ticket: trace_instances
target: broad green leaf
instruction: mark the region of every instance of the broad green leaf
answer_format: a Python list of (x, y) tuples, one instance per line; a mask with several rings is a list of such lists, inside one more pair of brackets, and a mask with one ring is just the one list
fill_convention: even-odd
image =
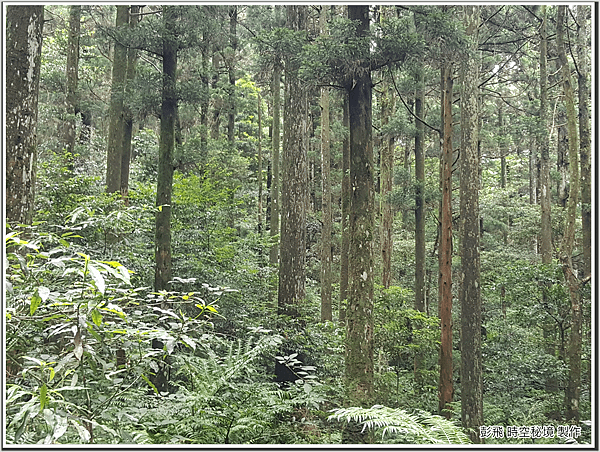
[(156, 387), (145, 375), (141, 374), (141, 376), (146, 382), (154, 391), (157, 395), (158, 393), (158, 391)]
[(40, 401), (40, 411), (43, 411), (46, 406), (48, 405), (47, 388), (46, 384), (43, 384), (40, 388), (40, 397), (39, 395)]
[(105, 291), (105, 281), (103, 277), (99, 271), (94, 265), (90, 264), (88, 264), (88, 270), (90, 275), (94, 281), (94, 283), (99, 292), (103, 295), (104, 295)]
[(49, 382), (50, 382), (54, 379), (55, 373), (55, 369), (53, 367), (49, 367), (50, 371)]
[(42, 302), (42, 299), (37, 293), (32, 296), (30, 304), (30, 315), (33, 315)]
[(101, 326), (102, 322), (102, 314), (97, 310), (99, 309), (93, 309), (92, 312), (92, 320), (97, 326)]

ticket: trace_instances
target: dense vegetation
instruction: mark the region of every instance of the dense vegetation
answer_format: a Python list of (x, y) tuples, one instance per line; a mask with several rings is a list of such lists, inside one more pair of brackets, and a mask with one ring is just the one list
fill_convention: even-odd
[[(485, 442), (489, 444), (591, 443), (592, 364), (589, 113), (590, 6), (485, 5), (480, 7), (446, 6), (165, 6), (45, 5), (34, 134), (31, 207), (13, 177), (18, 167), (8, 165), (5, 248), (5, 344), (6, 442), (11, 444), (124, 443), (151, 444), (329, 444), (333, 443), (424, 444)], [(34, 13), (12, 6), (6, 26)], [(502, 426), (503, 436), (490, 434), (492, 426)], [(14, 114), (7, 106), (7, 135)]]

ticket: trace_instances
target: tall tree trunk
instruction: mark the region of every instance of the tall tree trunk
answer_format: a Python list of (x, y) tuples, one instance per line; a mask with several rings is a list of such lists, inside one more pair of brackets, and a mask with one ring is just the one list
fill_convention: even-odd
[[(127, 69), (127, 48), (119, 42), (115, 41), (114, 46), (112, 75), (110, 109), (109, 114), (110, 119), (108, 135), (106, 179), (106, 185), (107, 193), (111, 193), (120, 192), (121, 184), (121, 174), (124, 136), (124, 90), (126, 81)], [(128, 5), (117, 5), (116, 28), (128, 26), (129, 20)]]
[[(461, 253), (462, 281), (460, 293), (461, 313), (461, 416), (463, 427), (467, 430), (472, 442), (480, 443), (479, 426), (483, 425), (483, 389), (481, 335), (482, 326), (480, 280), (480, 223), (479, 219), (480, 159), (478, 146), (479, 136), (479, 122), (478, 91), (480, 58), (472, 57), (461, 62), (461, 126), (460, 189)], [(464, 6), (464, 18), (467, 34), (473, 37), (473, 52), (477, 51), (479, 17), (479, 6)]]
[(581, 358), (582, 336), (582, 314), (580, 288), (580, 283), (575, 274), (572, 261), (572, 255), (575, 239), (575, 225), (580, 186), (579, 173), (579, 145), (577, 131), (576, 114), (570, 67), (567, 59), (564, 40), (564, 27), (566, 6), (558, 6), (557, 19), (557, 43), (567, 118), (568, 147), (570, 186), (565, 223), (565, 228), (560, 251), (560, 258), (566, 282), (569, 290), (571, 305), (571, 325), (569, 341), (567, 352), (567, 360), (569, 367), (569, 372), (567, 384), (565, 391), (566, 415), (567, 419), (574, 419), (577, 423), (579, 420), (579, 401), (581, 389)]
[(349, 246), (350, 242), (349, 229), (350, 197), (350, 146), (349, 133), (350, 127), (348, 105), (348, 93), (342, 90), (343, 102), (343, 118), (342, 120), (345, 132), (342, 142), (342, 165), (341, 210), (341, 226), (342, 238), (340, 262), (340, 295), (339, 320), (342, 325), (345, 325), (345, 317), (346, 311), (345, 307), (348, 297), (349, 269), (348, 265), (349, 257)]
[[(372, 130), (372, 83), (370, 68), (362, 68), (353, 75), (353, 86), (349, 87), (350, 163), (350, 204), (349, 227), (350, 234), (349, 255), (349, 293), (346, 314), (347, 333), (346, 338), (345, 369), (346, 405), (351, 406), (370, 406), (372, 402), (374, 370), (373, 343), (373, 310), (374, 306), (373, 295), (374, 284), (373, 271), (374, 201), (374, 180)], [(348, 9), (348, 18), (357, 22), (357, 37), (363, 36), (369, 31), (369, 7), (350, 5)], [(343, 439), (345, 443), (363, 443), (368, 441), (368, 436), (350, 428)]]
[[(424, 135), (424, 123), (417, 118), (415, 121), (416, 130), (415, 141), (415, 188), (415, 300), (414, 305), (415, 309), (421, 312), (426, 312), (426, 257), (425, 234), (425, 204), (424, 200), (425, 178)], [(418, 87), (415, 94), (415, 115), (419, 118), (424, 120), (424, 73), (422, 70), (417, 79)], [(421, 388), (423, 381), (422, 375), (424, 355), (419, 351), (415, 356), (414, 365), (414, 370), (415, 378)]]
[(538, 146), (540, 150), (540, 194), (541, 216), (540, 249), (543, 264), (550, 264), (552, 260), (551, 195), (550, 180), (549, 146), (548, 119), (548, 88), (547, 65), (547, 13), (545, 5), (541, 5), (541, 9), (542, 23), (540, 29), (540, 109), (539, 117), (540, 119), (540, 131), (538, 135)]
[[(128, 203), (128, 191), (130, 167), (132, 139), (133, 133), (133, 113), (128, 103), (124, 103), (124, 120), (123, 147), (121, 165), (121, 180), (120, 189), (121, 195), (127, 205)], [(135, 78), (138, 54), (136, 49), (127, 48), (127, 65), (126, 78), (125, 97), (129, 98)], [(140, 14), (142, 6), (130, 6), (129, 26), (133, 29), (141, 18)]]
[[(425, 266), (426, 262), (425, 258), (426, 254), (425, 239), (425, 204), (424, 199), (425, 177), (424, 138), (424, 123), (416, 119), (415, 152), (415, 178), (416, 182), (415, 205), (415, 309), (424, 312), (425, 308)], [(417, 118), (424, 119), (424, 73), (421, 73), (418, 81), (419, 85), (415, 97), (415, 113)]]
[[(272, 238), (279, 234), (280, 190), (280, 168), (280, 117), (281, 97), (280, 99), (281, 68), (280, 64), (274, 64), (271, 87), (273, 103), (272, 151), (272, 170), (270, 191), (271, 203), (270, 234)], [(273, 240), (270, 252), (270, 263), (275, 266), (278, 262), (279, 247), (277, 240)]]
[(66, 74), (66, 98), (65, 98), (67, 118), (65, 130), (65, 147), (68, 168), (72, 171), (74, 168), (74, 161), (76, 134), (76, 115), (78, 111), (78, 78), (79, 44), (81, 9), (81, 5), (71, 5), (69, 13), (69, 31), (67, 49)]
[[(393, 186), (394, 150), (394, 137), (390, 136), (382, 137), (380, 164), (381, 180), (381, 246), (382, 268), (382, 284), (385, 289), (390, 288), (392, 277), (391, 264), (392, 260), (393, 244), (393, 210), (390, 198), (392, 192)], [(393, 112), (394, 106), (393, 92), (388, 85), (383, 89), (382, 100), (382, 123), (387, 124)]]
[(210, 44), (208, 32), (204, 31), (203, 36), (201, 50), (201, 69), (200, 78), (202, 89), (204, 95), (200, 104), (200, 134), (201, 146), (202, 162), (205, 162), (208, 144), (208, 119), (210, 95), (209, 80), (209, 54)]
[(453, 150), (452, 145), (452, 98), (453, 94), (452, 67), (451, 62), (444, 62), (441, 70), (442, 100), (442, 118), (443, 130), (441, 164), (441, 179), (442, 197), (440, 209), (440, 241), (438, 258), (439, 262), (439, 314), (441, 325), (441, 339), (439, 360), (440, 368), (439, 391), (439, 413), (450, 419), (451, 414), (448, 405), (453, 399), (452, 332), (452, 274), (451, 270), (452, 260), (452, 207), (451, 203)]
[(583, 235), (584, 277), (591, 276), (591, 253), (592, 249), (591, 240), (591, 143), (590, 113), (589, 108), (590, 103), (589, 64), (589, 47), (588, 43), (589, 31), (587, 24), (588, 16), (591, 12), (590, 6), (578, 5), (577, 10), (578, 32), (578, 69), (579, 129), (580, 146), (581, 176), (582, 227)]
[[(299, 304), (305, 297), (306, 220), (307, 216), (308, 180), (307, 163), (306, 116), (307, 101), (305, 89), (298, 76), (299, 63), (295, 58), (287, 57), (285, 63), (285, 95), (284, 118), (284, 137), (282, 163), (281, 220), (281, 249), (279, 275), (278, 313), (297, 317), (299, 312)], [(286, 5), (288, 25), (293, 31), (304, 30), (306, 26), (307, 6), (298, 6)]]
[(263, 191), (263, 184), (262, 151), (262, 99), (259, 91), (257, 95), (258, 136), (258, 166), (257, 170), (258, 190), (258, 211), (257, 215), (258, 223), (258, 230), (259, 234), (262, 234), (263, 228), (263, 207), (262, 203)]
[(6, 124), (5, 129), (6, 151), (6, 221), (13, 227), (18, 224), (31, 224), (33, 220), (37, 155), (37, 128), (38, 102), (44, 10), (44, 6), (22, 5), (11, 5), (6, 7)]
[(559, 106), (557, 117), (558, 126), (557, 129), (558, 136), (557, 151), (557, 169), (560, 175), (560, 179), (558, 182), (558, 205), (564, 209), (567, 204), (567, 200), (569, 196), (568, 183), (568, 177), (569, 161), (568, 157), (569, 139), (567, 123), (567, 116), (565, 110)]
[(229, 13), (230, 20), (229, 27), (229, 41), (231, 52), (227, 60), (229, 82), (228, 115), (228, 143), (233, 146), (235, 142), (235, 126), (236, 104), (235, 85), (236, 77), (235, 77), (237, 53), (237, 31), (238, 9), (237, 5), (235, 5), (230, 8)]
[[(172, 39), (163, 38), (163, 58), (162, 97), (160, 127), (159, 158), (157, 182), (157, 190), (156, 205), (158, 209), (156, 216), (155, 241), (155, 271), (154, 290), (159, 291), (168, 289), (171, 278), (171, 231), (172, 189), (174, 167), (173, 162), (173, 156), (175, 144), (175, 123), (177, 114), (176, 72), (177, 68), (177, 43)], [(165, 6), (163, 12), (165, 30), (170, 31), (174, 29), (175, 13), (172, 6)]]
[[(331, 272), (332, 256), (332, 211), (330, 171), (331, 167), (330, 160), (330, 135), (329, 104), (329, 87), (321, 87), (321, 162), (322, 184), (322, 216), (323, 226), (321, 236), (321, 322), (332, 321), (332, 276)], [(327, 11), (329, 6), (325, 5), (321, 5), (320, 28), (323, 35), (327, 33)]]
[[(220, 126), (222, 103), (219, 99), (213, 105), (213, 109), (211, 121), (211, 138), (214, 140), (218, 140), (220, 137)], [(211, 83), (213, 89), (217, 88), (219, 83), (220, 59), (219, 53), (215, 51), (212, 56), (213, 72), (213, 77)]]

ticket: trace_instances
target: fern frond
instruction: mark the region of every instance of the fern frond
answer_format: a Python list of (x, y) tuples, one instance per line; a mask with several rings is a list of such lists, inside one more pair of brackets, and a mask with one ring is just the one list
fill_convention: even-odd
[(461, 428), (445, 418), (422, 411), (409, 413), (405, 410), (394, 409), (380, 405), (376, 405), (370, 408), (354, 407), (330, 410), (334, 413), (327, 419), (340, 421), (357, 422), (363, 426), (363, 430), (381, 430), (382, 438), (389, 434), (396, 434), (420, 443), (435, 444), (466, 444), (471, 442)]

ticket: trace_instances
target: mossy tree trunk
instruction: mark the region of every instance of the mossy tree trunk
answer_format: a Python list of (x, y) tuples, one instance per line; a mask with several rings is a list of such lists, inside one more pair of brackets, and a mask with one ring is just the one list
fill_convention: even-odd
[(343, 97), (343, 116), (342, 121), (345, 132), (342, 142), (342, 158), (341, 207), (341, 231), (342, 237), (340, 261), (340, 283), (339, 306), (339, 322), (345, 326), (346, 305), (348, 297), (348, 277), (349, 269), (348, 265), (349, 255), (349, 222), (350, 200), (350, 175), (349, 171), (350, 165), (349, 115), (348, 106), (348, 94), (345, 90), (341, 92)]
[(69, 12), (69, 30), (67, 48), (66, 75), (66, 95), (65, 99), (67, 118), (65, 130), (65, 149), (68, 168), (72, 171), (74, 168), (74, 161), (76, 134), (76, 115), (79, 109), (78, 102), (78, 74), (79, 52), (79, 43), (81, 12), (81, 5), (71, 5)]
[[(322, 87), (320, 103), (321, 109), (321, 163), (322, 185), (322, 220), (323, 226), (321, 234), (321, 322), (332, 321), (332, 217), (331, 184), (330, 175), (331, 171), (330, 158), (330, 150), (329, 87)], [(320, 22), (321, 34), (327, 33), (327, 15), (328, 5), (321, 5)]]
[[(374, 179), (372, 133), (372, 82), (370, 68), (359, 68), (353, 75), (353, 84), (348, 91), (350, 138), (350, 166), (349, 261), (349, 288), (346, 318), (347, 331), (346, 336), (345, 371), (346, 405), (367, 407), (372, 405), (374, 376), (373, 339), (374, 320), (373, 281), (374, 189)], [(349, 5), (348, 10), (348, 18), (358, 22), (357, 36), (363, 36), (369, 31), (369, 7)], [(350, 429), (342, 440), (346, 443), (363, 443), (368, 442), (369, 435)]]
[[(175, 124), (177, 113), (176, 73), (177, 69), (177, 44), (173, 39), (163, 38), (163, 55), (162, 96), (160, 126), (159, 157), (156, 204), (158, 211), (156, 215), (155, 242), (155, 272), (154, 287), (155, 291), (168, 290), (171, 278), (171, 232), (172, 188), (174, 167), (173, 162), (173, 156), (175, 144)], [(163, 10), (165, 28), (168, 32), (174, 28), (175, 14), (172, 6), (165, 6)]]
[[(107, 144), (106, 189), (107, 193), (113, 193), (120, 192), (121, 184), (121, 175), (124, 135), (125, 124), (124, 111), (124, 94), (127, 72), (127, 48), (119, 41), (115, 40), (114, 45), (110, 103), (109, 112), (109, 126)], [(117, 5), (116, 28), (128, 26), (129, 20), (128, 5)]]
[[(271, 206), (270, 217), (270, 236), (273, 238), (279, 234), (280, 198), (280, 129), (281, 91), (280, 87), (281, 83), (281, 65), (276, 63), (273, 70), (271, 85), (272, 99), (273, 122), (272, 129), (272, 150), (271, 163), (272, 165), (270, 191)], [(277, 240), (273, 240), (270, 252), (270, 264), (277, 265), (279, 258), (279, 245)]]
[(591, 253), (592, 249), (591, 240), (591, 155), (591, 138), (590, 115), (590, 91), (589, 74), (590, 70), (588, 41), (589, 31), (587, 23), (591, 10), (589, 6), (577, 5), (578, 34), (578, 88), (579, 110), (579, 134), (580, 144), (581, 178), (582, 227), (583, 235), (584, 277), (591, 276)]
[(461, 317), (461, 416), (463, 427), (467, 430), (472, 442), (480, 443), (479, 428), (483, 423), (483, 385), (481, 335), (482, 324), (480, 278), (480, 239), (479, 194), (480, 187), (479, 122), (478, 93), (480, 59), (477, 56), (479, 16), (479, 6), (464, 6), (464, 21), (467, 33), (473, 38), (472, 45), (473, 56), (462, 61), (460, 70), (461, 90), (460, 102), (461, 110), (460, 194), (461, 250), (462, 283), (460, 289)]
[[(120, 189), (121, 195), (127, 205), (128, 201), (128, 191), (131, 155), (134, 117), (128, 102), (124, 102), (124, 120), (123, 143), (123, 147), (121, 165), (121, 184)], [(128, 48), (127, 55), (126, 86), (124, 92), (126, 100), (130, 95), (133, 86), (136, 70), (138, 54), (136, 49)], [(130, 11), (129, 24), (130, 28), (134, 28), (141, 18), (140, 14), (141, 10), (141, 6), (131, 6)]]
[(6, 7), (6, 124), (5, 128), (6, 160), (6, 221), (12, 226), (19, 224), (31, 224), (33, 220), (37, 155), (37, 122), (43, 24), (44, 20), (44, 7), (29, 5), (11, 5)]
[(548, 115), (548, 87), (547, 64), (547, 14), (545, 5), (541, 5), (541, 11), (542, 22), (540, 28), (540, 59), (539, 63), (540, 71), (540, 109), (539, 114), (540, 126), (538, 136), (538, 146), (540, 150), (540, 195), (541, 217), (540, 246), (540, 252), (543, 264), (550, 264), (552, 259), (551, 199), (550, 180), (549, 148)]
[(579, 408), (579, 402), (581, 390), (581, 360), (582, 338), (582, 312), (580, 288), (581, 284), (576, 275), (573, 265), (572, 256), (575, 240), (575, 226), (580, 187), (579, 170), (579, 144), (577, 130), (577, 120), (571, 76), (570, 66), (566, 54), (564, 35), (566, 6), (558, 6), (557, 17), (557, 43), (567, 120), (568, 148), (570, 189), (566, 207), (565, 228), (560, 250), (560, 258), (566, 282), (569, 289), (571, 308), (571, 324), (569, 340), (566, 354), (569, 370), (565, 392), (566, 418), (578, 422), (580, 413)]

